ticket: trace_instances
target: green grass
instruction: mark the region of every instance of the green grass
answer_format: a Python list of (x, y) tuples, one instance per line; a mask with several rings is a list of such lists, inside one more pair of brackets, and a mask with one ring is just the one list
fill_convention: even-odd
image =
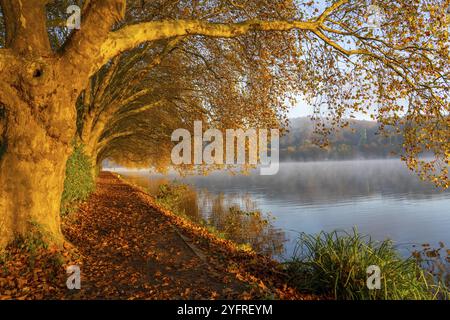
[(179, 212), (185, 214), (184, 210), (180, 210), (180, 206), (186, 194), (188, 193), (189, 189), (187, 185), (175, 183), (170, 183), (166, 184), (159, 185), (158, 192), (156, 198), (157, 202), (162, 205), (169, 210)]
[[(379, 242), (374, 241), (369, 237), (358, 234), (355, 229), (352, 233), (340, 232), (336, 231), (328, 233), (322, 232), (317, 235), (309, 235), (302, 233), (299, 237), (293, 257), (284, 263), (286, 271), (290, 279), (290, 283), (302, 291), (315, 293), (337, 299), (356, 300), (375, 300), (379, 299), (394, 300), (412, 299), (417, 300), (443, 299), (448, 298), (448, 290), (429, 273), (421, 267), (413, 257), (406, 259), (401, 258), (390, 240)], [(366, 284), (368, 276), (365, 270), (372, 265), (377, 265), (381, 270), (381, 290), (369, 290)]]
[(95, 183), (94, 178), (92, 175), (92, 167), (91, 160), (85, 154), (82, 145), (76, 145), (72, 154), (67, 162), (66, 171), (66, 175), (62, 197), (61, 206), (61, 213), (63, 216), (77, 209), (79, 203), (84, 202), (95, 189)]

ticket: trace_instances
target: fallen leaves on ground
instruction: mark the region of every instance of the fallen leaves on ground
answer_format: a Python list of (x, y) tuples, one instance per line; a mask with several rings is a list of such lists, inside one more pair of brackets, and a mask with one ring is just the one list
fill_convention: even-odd
[[(217, 238), (206, 230), (157, 206), (152, 198), (142, 190), (123, 181), (111, 173), (102, 172), (98, 178), (96, 191), (81, 208), (63, 221), (63, 230), (71, 248), (39, 248), (33, 252), (21, 247), (9, 247), (0, 268), (0, 299), (267, 299), (315, 299), (313, 296), (300, 294), (288, 285), (278, 263), (268, 258), (251, 252), (239, 250), (232, 242)], [(81, 267), (81, 290), (67, 290), (66, 285), (66, 267), (72, 263)]]

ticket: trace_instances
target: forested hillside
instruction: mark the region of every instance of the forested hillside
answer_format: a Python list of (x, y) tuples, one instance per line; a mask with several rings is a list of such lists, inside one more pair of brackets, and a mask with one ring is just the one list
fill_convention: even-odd
[(324, 148), (319, 147), (316, 142), (318, 137), (314, 132), (314, 122), (308, 118), (304, 117), (302, 118), (295, 118), (290, 120), (289, 132), (280, 140), (280, 156), (282, 161), (301, 161), (335, 159), (372, 158), (383, 158), (390, 157), (401, 152), (402, 139), (402, 135), (393, 134), (388, 137), (378, 134), (378, 123), (370, 121), (352, 120), (348, 128), (342, 129), (338, 129), (331, 133), (329, 137), (329, 146)]

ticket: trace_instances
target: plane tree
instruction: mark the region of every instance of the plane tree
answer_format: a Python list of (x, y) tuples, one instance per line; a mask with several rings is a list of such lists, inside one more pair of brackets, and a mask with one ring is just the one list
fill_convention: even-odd
[[(115, 158), (121, 153), (120, 147), (126, 146), (126, 157), (130, 159), (131, 153), (135, 153), (133, 158), (146, 159), (145, 166), (151, 166), (152, 160), (157, 160), (161, 168), (161, 158), (170, 159), (171, 144), (164, 144), (166, 157), (162, 157), (162, 148), (159, 147), (160, 160), (145, 156), (146, 151), (154, 154), (152, 150), (136, 147), (148, 144), (149, 135), (144, 133), (143, 129), (153, 133), (158, 129), (158, 123), (144, 127), (132, 126), (133, 121), (148, 118), (150, 123), (155, 114), (168, 107), (179, 111), (178, 115), (182, 118), (182, 126), (172, 127), (172, 131), (181, 127), (191, 129), (195, 120), (203, 120), (205, 124), (215, 128), (244, 128), (253, 127), (276, 128), (283, 124), (285, 104), (277, 103), (275, 97), (282, 96), (278, 80), (265, 77), (261, 82), (259, 73), (269, 74), (270, 65), (263, 60), (258, 59), (258, 50), (251, 50), (253, 39), (247, 39), (246, 51), (229, 50), (233, 55), (217, 46), (216, 41), (192, 41), (185, 37), (177, 37), (164, 43), (156, 43), (136, 49), (115, 59), (94, 75), (88, 88), (82, 93), (78, 102), (79, 134), (88, 156), (98, 164), (114, 150)], [(170, 141), (170, 133), (163, 136), (157, 136), (162, 141)], [(165, 123), (178, 123), (171, 120), (176, 118), (174, 112)], [(126, 143), (131, 137), (134, 142), (132, 147)], [(229, 45), (243, 46), (237, 42)], [(133, 165), (142, 165), (142, 160)]]

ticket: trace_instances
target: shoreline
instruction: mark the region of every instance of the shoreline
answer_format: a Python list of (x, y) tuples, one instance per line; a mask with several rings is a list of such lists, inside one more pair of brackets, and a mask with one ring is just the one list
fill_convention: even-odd
[[(162, 299), (271, 299), (316, 300), (317, 296), (301, 293), (286, 284), (286, 275), (281, 271), (280, 264), (269, 258), (251, 252), (240, 250), (230, 241), (217, 238), (205, 229), (190, 222), (157, 205), (151, 196), (138, 187), (132, 185), (111, 172), (101, 172), (98, 178), (96, 191), (76, 211), (63, 218), (62, 229), (68, 244), (64, 249), (44, 246), (31, 249), (28, 242), (9, 249), (10, 254), (0, 271), (0, 291), (0, 299)], [(66, 286), (66, 268), (71, 265), (78, 265), (81, 271), (81, 290), (69, 290)]]
[[(151, 300), (318, 300), (332, 300), (330, 288), (322, 284), (314, 291), (306, 289), (312, 269), (304, 269), (306, 265), (322, 263), (312, 250), (313, 257), (304, 264), (294, 257), (287, 265), (248, 249), (244, 249), (233, 242), (216, 236), (205, 228), (162, 207), (142, 187), (134, 185), (116, 174), (109, 172), (101, 172), (98, 178), (96, 191), (75, 211), (63, 218), (62, 229), (67, 241), (63, 249), (46, 245), (38, 238), (25, 238), (10, 247), (7, 256), (0, 256), (0, 300), (84, 300), (88, 299)], [(325, 241), (309, 237), (310, 245), (319, 246), (319, 251), (326, 255), (336, 249), (342, 250), (343, 261), (319, 266), (330, 273), (325, 278), (334, 277), (341, 279), (333, 270), (343, 268), (350, 261), (354, 246), (360, 247), (365, 238), (357, 236), (339, 239), (349, 245), (341, 248), (328, 241), (335, 235), (324, 233)], [(407, 275), (411, 281), (417, 281), (414, 275), (418, 269), (411, 262), (405, 267), (402, 259), (392, 259), (390, 252), (376, 257), (404, 268), (392, 278), (392, 274), (387, 272), (388, 280), (405, 289), (405, 293), (395, 291), (393, 298), (410, 297), (410, 282), (402, 280)], [(66, 271), (69, 266), (78, 266), (81, 271), (81, 290), (68, 290), (66, 284), (68, 277)], [(351, 266), (359, 269), (361, 273), (352, 278), (353, 286), (360, 287), (362, 280), (366, 278), (365, 269), (372, 259), (370, 255)], [(423, 288), (416, 293), (411, 291), (413, 297), (430, 297), (432, 293)], [(322, 296), (302, 292), (323, 292)], [(422, 282), (414, 282), (418, 286), (423, 286)], [(375, 248), (367, 247), (370, 253)], [(426, 253), (435, 253), (429, 249)]]
[[(150, 207), (154, 208), (171, 219), (171, 222), (191, 239), (195, 249), (205, 254), (217, 253), (222, 254), (227, 253), (227, 257), (233, 262), (240, 264), (245, 269), (248, 281), (262, 282), (264, 288), (270, 288), (264, 284), (265, 281), (269, 282), (271, 287), (276, 290), (281, 295), (276, 298), (281, 298), (286, 295), (284, 298), (314, 300), (318, 298), (311, 295), (298, 293), (295, 289), (288, 287), (286, 283), (283, 283), (283, 275), (279, 270), (281, 266), (280, 262), (276, 260), (253, 251), (239, 249), (237, 244), (229, 240), (220, 238), (210, 232), (205, 228), (170, 211), (157, 204), (154, 199), (143, 187), (136, 185), (121, 177), (119, 173), (110, 172), (122, 182), (137, 191), (140, 200), (145, 201)], [(265, 273), (266, 279), (259, 279), (253, 275), (259, 272)]]

